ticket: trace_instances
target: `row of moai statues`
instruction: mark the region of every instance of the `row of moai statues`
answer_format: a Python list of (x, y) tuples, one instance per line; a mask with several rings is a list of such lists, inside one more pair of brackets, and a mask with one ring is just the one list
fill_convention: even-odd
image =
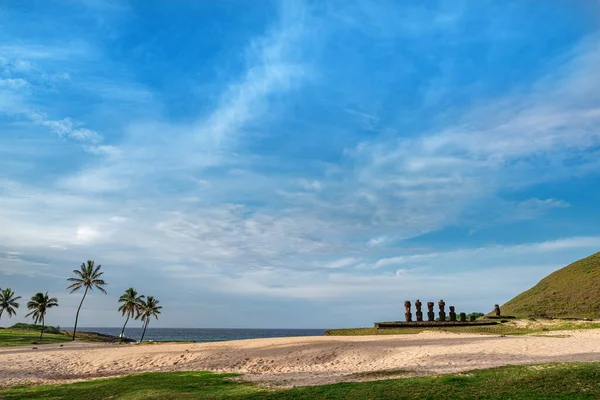
[[(416, 322), (423, 322), (422, 304), (419, 299), (415, 302), (416, 314)], [(427, 319), (430, 323), (435, 321), (434, 302), (428, 302), (427, 305), (428, 310), (427, 315)], [(446, 321), (445, 302), (441, 299), (438, 303), (439, 311), (439, 321)], [(411, 301), (405, 301), (405, 318), (406, 322), (412, 322)], [(458, 321), (454, 306), (449, 306), (449, 321), (454, 322)], [(467, 317), (465, 313), (459, 313), (459, 322), (467, 322)], [(475, 320), (474, 315), (469, 318), (471, 322)]]

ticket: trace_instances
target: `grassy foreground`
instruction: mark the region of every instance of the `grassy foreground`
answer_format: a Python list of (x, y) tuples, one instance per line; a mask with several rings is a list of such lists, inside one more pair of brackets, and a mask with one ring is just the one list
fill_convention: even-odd
[(529, 366), (504, 367), (458, 374), (367, 382), (329, 385), (288, 389), (270, 389), (243, 382), (232, 381), (233, 374), (218, 374), (200, 372), (145, 373), (118, 378), (104, 379), (71, 384), (16, 388), (0, 392), (0, 398), (4, 400), (29, 399), (129, 399), (285, 399), (432, 399), (600, 399), (600, 363), (570, 363)]
[(564, 321), (566, 320), (517, 320), (496, 325), (486, 326), (465, 326), (437, 328), (433, 327), (397, 328), (387, 328), (383, 329), (369, 328), (359, 328), (337, 329), (326, 331), (326, 335), (335, 336), (349, 336), (382, 335), (417, 334), (424, 331), (441, 331), (459, 333), (491, 334), (500, 335), (520, 335), (553, 332), (551, 331), (582, 329), (600, 329), (600, 322)]

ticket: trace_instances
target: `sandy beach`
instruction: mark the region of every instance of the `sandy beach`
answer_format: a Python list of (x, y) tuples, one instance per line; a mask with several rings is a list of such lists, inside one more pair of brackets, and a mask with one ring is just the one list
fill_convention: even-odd
[(297, 386), (374, 379), (367, 374), (376, 371), (409, 370), (408, 376), (445, 373), (509, 365), (578, 361), (600, 361), (600, 330), (553, 331), (547, 336), (497, 336), (427, 332), (414, 335), (337, 337), (306, 337), (248, 340), (212, 343), (187, 344), (112, 345), (75, 342), (64, 345), (51, 345), (4, 348), (0, 348), (0, 386), (5, 387), (20, 384), (58, 383), (103, 377), (109, 377), (147, 371), (173, 371), (202, 370), (244, 373), (244, 379), (282, 386)]

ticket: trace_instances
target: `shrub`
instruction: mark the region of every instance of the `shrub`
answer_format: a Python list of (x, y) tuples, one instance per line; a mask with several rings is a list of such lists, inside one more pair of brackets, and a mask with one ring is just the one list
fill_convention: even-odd
[[(40, 331), (41, 329), (41, 325), (34, 324), (18, 323), (10, 327), (10, 329), (32, 330), (36, 331)], [(51, 326), (45, 326), (44, 329), (44, 333), (59, 334), (61, 333), (59, 328)]]
[(479, 312), (472, 312), (468, 314), (467, 315), (467, 320), (469, 320), (471, 316), (474, 316), (475, 318), (476, 319), (484, 316), (486, 314)]

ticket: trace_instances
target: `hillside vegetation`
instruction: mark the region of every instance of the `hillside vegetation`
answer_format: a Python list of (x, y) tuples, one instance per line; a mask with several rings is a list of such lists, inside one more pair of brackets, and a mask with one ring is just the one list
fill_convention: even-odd
[(501, 307), (503, 315), (514, 315), (520, 317), (581, 318), (600, 318), (600, 252), (573, 263), (549, 275), (532, 288), (515, 297)]

